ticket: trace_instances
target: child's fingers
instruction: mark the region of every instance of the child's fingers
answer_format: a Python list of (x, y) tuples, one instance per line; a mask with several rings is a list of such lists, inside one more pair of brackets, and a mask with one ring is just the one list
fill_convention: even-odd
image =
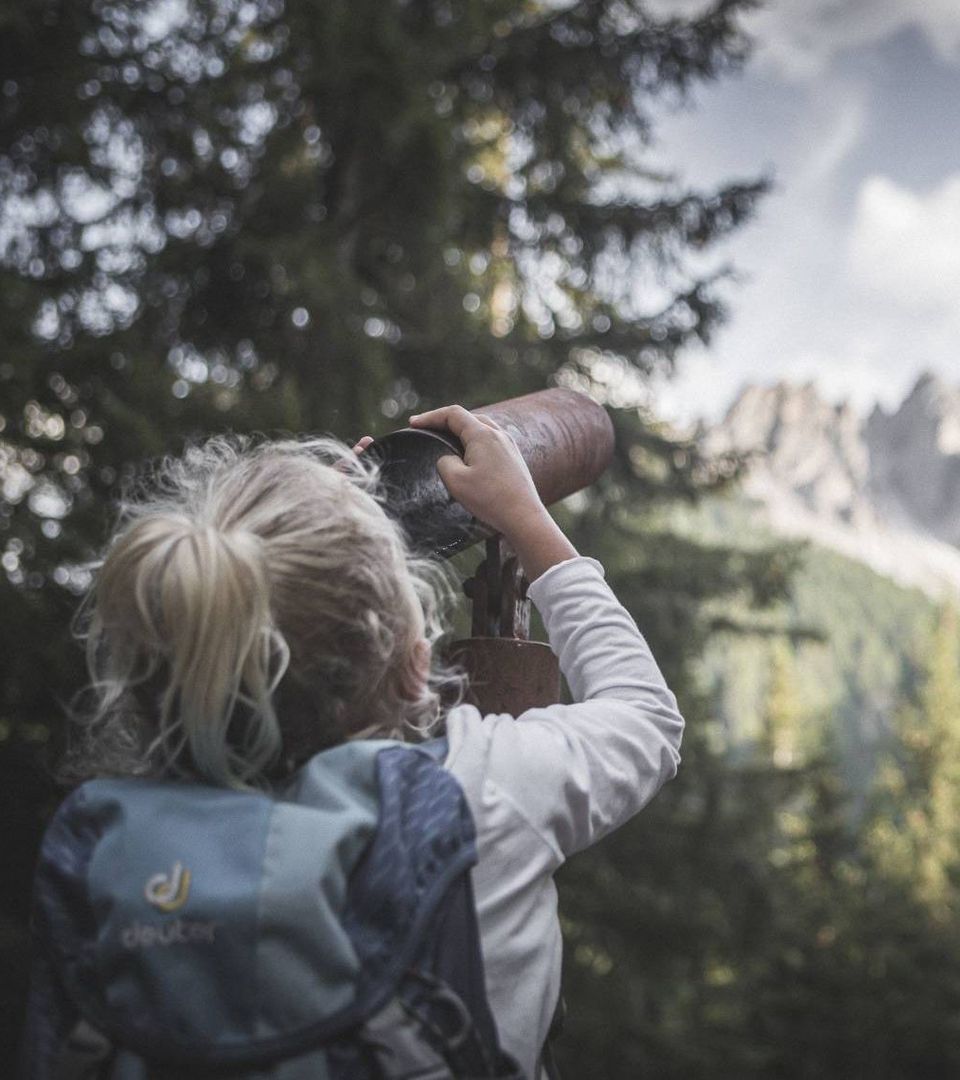
[(486, 431), (490, 426), (460, 405), (450, 405), (411, 416), (409, 423), (415, 427), (434, 427), (447, 429), (465, 444), (478, 435)]
[[(373, 436), (365, 435), (358, 440), (352, 447), (352, 452), (358, 455), (360, 454), (375, 441)], [(334, 468), (343, 473), (349, 472), (349, 468), (346, 458), (334, 463)]]
[(452, 454), (446, 454), (437, 459), (436, 467), (441, 479), (453, 497), (457, 498), (464, 485), (468, 482), (467, 478), (470, 471), (470, 466), (466, 465), (459, 456)]

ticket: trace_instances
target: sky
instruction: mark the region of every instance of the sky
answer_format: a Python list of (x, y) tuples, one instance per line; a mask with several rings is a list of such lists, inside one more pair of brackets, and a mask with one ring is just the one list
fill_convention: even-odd
[[(743, 72), (697, 88), (686, 107), (660, 116), (654, 158), (692, 187), (769, 174), (775, 185), (752, 222), (719, 248), (716, 257), (735, 266), (740, 279), (725, 291), (732, 315), (706, 352), (693, 348), (682, 357), (676, 377), (653, 388), (652, 404), (661, 415), (678, 422), (718, 418), (745, 383), (813, 380), (829, 401), (848, 401), (865, 414), (877, 404), (894, 409), (924, 371), (934, 371), (960, 386), (960, 0), (769, 0), (766, 6), (742, 19), (756, 46)], [(695, 0), (655, 0), (659, 10), (696, 10)]]

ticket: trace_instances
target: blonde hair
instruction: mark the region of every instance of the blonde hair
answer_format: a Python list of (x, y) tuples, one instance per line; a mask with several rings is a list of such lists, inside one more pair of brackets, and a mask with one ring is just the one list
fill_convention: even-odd
[(330, 437), (267, 443), (230, 435), (190, 446), (180, 458), (164, 458), (121, 502), (120, 520), (80, 612), (91, 682), (83, 736), (68, 765), (69, 774), (192, 775), (225, 787), (261, 785), (325, 747), (351, 737), (426, 737), (440, 719), (441, 690), (462, 697), (463, 675), (433, 659), (425, 682), (418, 674), (414, 646), (422, 636), (432, 645), (444, 634), (443, 610), (453, 596), (450, 580), (436, 562), (412, 555), (401, 531), (382, 506), (376, 462)]

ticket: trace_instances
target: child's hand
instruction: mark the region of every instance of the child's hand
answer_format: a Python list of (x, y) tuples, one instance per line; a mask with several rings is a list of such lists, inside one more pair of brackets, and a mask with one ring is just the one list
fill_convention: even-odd
[(451, 405), (410, 417), (410, 425), (414, 427), (446, 429), (463, 441), (465, 453), (463, 461), (457, 455), (444, 455), (438, 459), (437, 469), (450, 494), (476, 517), (509, 539), (515, 530), (534, 516), (548, 516), (535, 487), (528, 468), (511, 436), (490, 418), (469, 412), (460, 405)]

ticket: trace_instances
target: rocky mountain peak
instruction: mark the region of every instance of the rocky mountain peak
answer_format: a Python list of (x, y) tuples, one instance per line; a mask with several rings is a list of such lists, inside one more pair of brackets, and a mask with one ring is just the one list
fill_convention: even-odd
[(886, 516), (913, 527), (918, 527), (954, 545), (960, 545), (960, 388), (953, 387), (933, 375), (924, 374), (898, 409), (890, 414), (874, 412), (864, 426), (864, 438), (871, 464), (871, 488), (874, 497)]
[(720, 423), (704, 436), (707, 450), (746, 453), (751, 462), (746, 481), (746, 492), (766, 505), (771, 522), (785, 532), (804, 535), (865, 560), (882, 572), (938, 592), (946, 583), (960, 590), (960, 432), (960, 389), (930, 373), (923, 374), (899, 407), (889, 414), (879, 406), (865, 419), (848, 404), (827, 402), (812, 383), (746, 386)]
[(882, 440), (893, 441), (902, 446), (909, 444), (926, 445), (934, 452), (947, 455), (960, 453), (960, 387), (955, 387), (930, 372), (926, 372), (918, 380), (899, 408), (890, 415), (875, 410), (867, 423), (868, 439), (871, 432)]
[(720, 427), (724, 437), (740, 450), (768, 449), (779, 440), (781, 434), (788, 436), (797, 426), (805, 429), (820, 428), (830, 421), (831, 407), (821, 400), (813, 383), (797, 384), (781, 381), (771, 385), (749, 385), (745, 387), (728, 411)]
[(861, 513), (858, 497), (866, 479), (867, 459), (859, 418), (849, 407), (833, 405), (822, 398), (812, 383), (797, 385), (781, 382), (769, 387), (747, 387), (731, 407), (723, 421), (708, 435), (707, 448), (718, 452), (731, 451), (748, 454), (754, 460), (750, 475), (755, 487), (763, 479), (767, 485), (783, 483), (812, 511), (848, 522)]

